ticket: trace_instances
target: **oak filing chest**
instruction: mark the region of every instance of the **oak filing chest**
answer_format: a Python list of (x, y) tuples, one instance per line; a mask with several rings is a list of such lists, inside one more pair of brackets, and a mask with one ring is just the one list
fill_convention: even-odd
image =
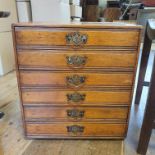
[(31, 138), (45, 138), (88, 139), (117, 138), (121, 139), (125, 138), (127, 132), (129, 116), (133, 92), (134, 82), (139, 51), (141, 28), (140, 26), (121, 24), (109, 23), (105, 24), (85, 23), (79, 24), (53, 25), (47, 24), (13, 24), (13, 31), (15, 50), (16, 66), (19, 89), (20, 94), (24, 128), (26, 137)]

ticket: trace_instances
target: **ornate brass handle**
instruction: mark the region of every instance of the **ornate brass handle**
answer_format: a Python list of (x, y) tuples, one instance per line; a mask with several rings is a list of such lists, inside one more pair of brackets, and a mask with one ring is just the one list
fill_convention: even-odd
[(66, 40), (67, 44), (72, 44), (76, 46), (82, 45), (87, 43), (88, 37), (86, 34), (82, 34), (78, 32), (73, 32), (66, 35)]
[(82, 67), (86, 64), (87, 58), (86, 56), (82, 56), (74, 55), (72, 56), (66, 56), (66, 58), (67, 64), (74, 68), (78, 68)]
[(66, 97), (67, 95), (67, 99), (69, 102), (73, 102), (77, 103), (81, 101), (84, 101), (85, 100), (85, 96), (87, 95), (83, 94), (81, 94), (76, 92), (72, 94), (67, 94)]
[(72, 110), (67, 110), (67, 116), (70, 118), (76, 119), (80, 119), (84, 117), (85, 110), (84, 112), (84, 110), (70, 109)]
[(67, 132), (69, 133), (73, 133), (71, 134), (77, 135), (79, 133), (80, 134), (84, 132), (84, 127), (83, 126), (73, 125), (71, 126), (67, 126)]
[(67, 76), (66, 79), (67, 85), (71, 86), (78, 87), (85, 83), (86, 77), (85, 76), (81, 76), (74, 74), (76, 75), (71, 76)]

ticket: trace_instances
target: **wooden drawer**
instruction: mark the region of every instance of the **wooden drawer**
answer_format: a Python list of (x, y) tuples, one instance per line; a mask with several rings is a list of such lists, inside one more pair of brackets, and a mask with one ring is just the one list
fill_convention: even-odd
[(100, 104), (98, 105), (111, 104), (130, 104), (131, 98), (131, 92), (130, 90), (122, 91), (124, 90), (110, 91), (96, 91), (98, 90), (90, 91), (87, 90), (83, 91), (78, 91), (60, 90), (41, 89), (24, 89), (22, 92), (22, 99), (25, 105), (26, 104), (47, 104), (45, 103), (52, 104), (60, 105), (64, 104), (67, 105), (71, 104), (80, 105), (90, 104), (91, 105), (95, 105)]
[(90, 72), (84, 73), (86, 72), (78, 72), (74, 71), (70, 72), (60, 72), (40, 71), (22, 71), (24, 70), (20, 71), (20, 80), (21, 86), (35, 86), (40, 87), (38, 86), (51, 87), (66, 87), (70, 88), (93, 87), (104, 87), (111, 86), (115, 87), (122, 86), (129, 86), (131, 87), (133, 83), (133, 80), (134, 74), (130, 72), (126, 73), (126, 72), (117, 72), (109, 73), (111, 72), (104, 73)]
[(137, 52), (135, 51), (126, 51), (122, 52), (118, 51), (107, 51), (99, 52), (95, 51), (91, 52), (81, 51), (66, 51), (44, 50), (22, 50), (17, 53), (18, 60), (18, 64), (20, 69), (25, 68), (36, 68), (60, 70), (61, 69), (88, 69), (92, 68), (96, 69), (96, 68), (100, 69), (104, 68), (108, 68), (129, 67), (134, 68), (136, 64), (137, 58), (136, 60)]
[(133, 30), (135, 29), (130, 30), (122, 29), (97, 29), (95, 30), (91, 29), (85, 30), (77, 28), (72, 29), (72, 30), (67, 28), (63, 29), (59, 28), (41, 28), (37, 27), (34, 29), (30, 27), (15, 27), (16, 34), (15, 32), (15, 34), (17, 46), (19, 45), (34, 46), (38, 46), (38, 48), (41, 46), (58, 46), (75, 45), (96, 46), (138, 46), (139, 30)]
[(62, 138), (69, 137), (67, 138), (74, 137), (88, 137), (86, 138), (91, 137), (95, 138), (96, 137), (100, 138), (105, 137), (124, 137), (126, 133), (126, 129), (127, 125), (125, 124), (119, 124), (101, 123), (93, 123), (85, 122), (77, 123), (73, 122), (67, 123), (61, 122), (63, 123), (58, 123), (54, 122), (56, 123), (28, 123), (26, 124), (26, 128), (27, 136), (31, 136), (43, 138), (41, 136), (48, 138), (54, 138), (54, 136), (57, 137)]
[(76, 121), (91, 120), (98, 121), (102, 119), (109, 119), (118, 120), (116, 119), (126, 120), (128, 116), (128, 107), (73, 107), (69, 106), (65, 107), (57, 107), (33, 106), (25, 106), (24, 109), (25, 119), (28, 121), (33, 121), (31, 120), (38, 121), (36, 120), (48, 121), (53, 121), (64, 120), (69, 121), (71, 120)]
[(133, 91), (133, 84), (137, 63), (140, 40), (141, 27), (132, 25), (117, 23), (95, 23), (63, 24), (59, 25), (53, 24), (20, 24), (12, 25), (14, 39), (17, 76), (22, 105), (23, 121), (25, 129), (25, 135), (29, 138), (49, 138), (72, 139), (93, 139), (116, 138), (123, 139), (126, 135), (128, 124), (128, 115), (130, 110)]

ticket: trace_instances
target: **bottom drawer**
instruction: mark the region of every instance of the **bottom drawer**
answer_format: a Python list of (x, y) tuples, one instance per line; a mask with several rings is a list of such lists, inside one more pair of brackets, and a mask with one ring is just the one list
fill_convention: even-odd
[(30, 122), (26, 124), (26, 133), (28, 137), (37, 138), (78, 138), (86, 137), (91, 138), (89, 137), (96, 138), (108, 137), (111, 138), (121, 138), (125, 137), (126, 134), (127, 124), (106, 123), (100, 122), (102, 123), (94, 123), (90, 122), (76, 123), (71, 122), (67, 123), (60, 122), (54, 123), (30, 123)]

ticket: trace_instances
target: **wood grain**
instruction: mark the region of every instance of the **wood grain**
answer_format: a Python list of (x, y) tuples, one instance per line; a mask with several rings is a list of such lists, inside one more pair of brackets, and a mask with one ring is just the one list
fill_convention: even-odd
[(64, 51), (46, 50), (23, 50), (23, 51), (17, 53), (18, 59), (18, 64), (20, 69), (20, 67), (25, 68), (37, 68), (41, 67), (55, 69), (53, 70), (67, 69), (74, 69), (69, 67), (66, 60), (67, 55), (68, 56), (74, 56), (72, 55), (81, 56), (87, 57), (87, 59), (86, 63), (83, 68), (83, 69), (88, 68), (101, 68), (99, 69), (106, 67), (108, 68), (113, 67), (134, 67), (136, 63), (136, 52), (129, 52), (131, 51), (123, 52), (112, 52), (108, 51), (100, 52), (95, 51), (91, 52), (87, 51), (74, 51), (66, 52), (68, 51), (62, 52)]
[[(80, 121), (93, 119), (100, 119), (98, 120), (104, 119), (122, 119), (126, 120), (127, 119), (128, 111), (128, 107), (90, 107), (74, 107), (70, 106), (66, 107), (43, 107), (38, 106), (32, 107), (34, 106), (29, 107), (25, 106), (27, 107), (24, 107), (24, 111), (26, 120), (30, 120), (28, 121), (35, 120), (54, 121), (65, 120), (72, 121), (70, 120)], [(84, 116), (80, 118), (81, 117), (73, 118), (68, 116), (67, 113), (68, 110), (75, 110), (82, 111), (84, 112)]]
[(107, 30), (101, 29), (103, 30), (82, 30), (74, 28), (74, 30), (66, 29), (68, 28), (64, 29), (58, 28), (60, 29), (50, 28), (37, 28), (33, 29), (30, 27), (25, 28), (23, 27), (18, 27), (16, 30), (16, 38), (17, 46), (20, 45), (25, 45), (29, 46), (30, 45), (49, 46), (64, 46), (68, 45), (66, 42), (66, 35), (72, 32), (78, 32), (81, 34), (86, 34), (88, 37), (88, 42), (87, 40), (86, 46), (94, 46), (92, 45), (101, 46), (138, 46), (138, 43), (139, 31), (125, 30), (118, 30), (116, 29), (115, 31), (111, 29)]
[[(13, 29), (15, 50), (16, 66), (21, 102), (21, 106), (25, 131), (25, 135), (29, 138), (63, 138), (68, 139), (72, 138), (76, 139), (81, 138), (94, 138), (98, 139), (103, 138), (125, 138), (127, 130), (132, 94), (134, 80), (137, 63), (140, 37), (140, 28), (139, 26), (115, 24), (110, 25), (108, 24), (90, 24), (50, 25), (36, 24), (17, 24), (13, 25)], [(86, 111), (85, 118), (81, 121), (67, 120), (66, 115), (64, 111), (69, 108), (75, 108), (75, 107)], [(87, 76), (85, 84), (78, 88), (71, 88), (66, 85), (66, 76), (72, 76), (76, 74), (79, 76)], [(85, 128), (83, 136), (79, 135), (74, 136), (67, 133), (66, 126), (69, 125), (75, 125), (74, 122), (77, 125), (81, 125)], [(75, 64), (80, 62), (79, 69)], [(68, 36), (68, 34), (73, 34), (74, 31), (74, 36)], [(70, 56), (74, 56), (74, 63), (73, 58)]]
[(32, 22), (28, 23), (22, 22), (20, 23), (16, 23), (12, 24), (12, 27), (17, 29), (21, 27), (28, 28), (26, 27), (34, 28), (38, 27), (39, 28), (51, 28), (51, 27), (56, 29), (57, 28), (77, 28), (86, 29), (84, 28), (91, 29), (114, 29), (114, 30), (116, 29), (123, 30), (121, 29), (126, 30), (141, 30), (142, 28), (142, 26), (140, 25), (130, 23), (122, 22), (90, 22), (92, 23), (88, 22), (70, 22), (66, 23), (58, 22), (60, 23), (52, 22)]
[(23, 134), (23, 128), (22, 124), (21, 115), (19, 104), (19, 98), (17, 86), (17, 80), (15, 74), (15, 72), (10, 72), (4, 76), (0, 77), (0, 84), (2, 87), (2, 89), (0, 91), (0, 97), (1, 95), (0, 102), (0, 111), (4, 112), (5, 113), (4, 117), (0, 120), (0, 155), (21, 155), (26, 147), (31, 143), (31, 140), (28, 140), (24, 139)]
[[(79, 123), (72, 122), (74, 123), (64, 123), (58, 122), (60, 123), (27, 123), (26, 127), (27, 133), (27, 135), (44, 135), (62, 136), (66, 137), (69, 136), (74, 137), (93, 136), (91, 137), (96, 136), (114, 136), (123, 137), (125, 133), (126, 125), (127, 124), (116, 124), (100, 123), (91, 123), (87, 122)], [(83, 126), (84, 128), (84, 132), (80, 134), (76, 135), (68, 133), (67, 130), (67, 126), (71, 126), (74, 125)]]
[(49, 155), (74, 155), (72, 154), (79, 155), (108, 155), (123, 155), (123, 142), (120, 140), (51, 140), (34, 140), (31, 144), (24, 152), (22, 155), (44, 155), (42, 154)]
[[(74, 104), (67, 101), (67, 94), (71, 94), (75, 93), (75, 91), (61, 90), (54, 90), (42, 89), (38, 90), (30, 89), (24, 89), (22, 93), (22, 99), (25, 104), (28, 103), (42, 103), (59, 104)], [(117, 104), (130, 104), (130, 94), (131, 94), (130, 90), (128, 91), (78, 91), (78, 93), (87, 95), (86, 96), (84, 102), (74, 103), (78, 105), (80, 104), (83, 105), (86, 103), (95, 105), (96, 104), (100, 104), (102, 105), (110, 103)]]
[[(0, 126), (0, 155), (37, 155), (43, 155), (41, 154), (50, 155), (72, 155), (72, 152), (76, 152), (80, 155), (84, 155), (88, 154), (89, 155), (90, 153), (91, 152), (95, 155), (100, 155), (100, 153), (103, 153), (103, 155), (106, 155), (107, 151), (110, 155), (116, 154), (114, 155), (120, 155), (120, 153), (122, 149), (121, 144), (122, 146), (122, 141), (120, 140), (116, 141), (110, 140), (76, 140), (35, 140), (26, 139), (23, 135), (22, 123), (21, 118), (19, 103), (19, 99), (16, 79), (15, 72), (12, 72), (6, 75), (7, 76), (0, 77), (0, 86), (1, 84), (3, 89), (0, 90), (1, 100), (2, 98), (1, 103), (0, 111), (4, 111), (5, 115), (3, 119), (1, 119)], [(4, 92), (2, 91), (5, 90)], [(91, 147), (91, 151), (90, 150)]]
[[(115, 73), (102, 73), (90, 72), (92, 73), (86, 72), (88, 73), (82, 72), (73, 71), (71, 72), (57, 72), (39, 71), (22, 71), (24, 70), (20, 71), (20, 80), (21, 86), (26, 86), (24, 87), (33, 86), (40, 87), (38, 86), (49, 87), (61, 87), (76, 88), (95, 87), (114, 86), (118, 86), (116, 87), (123, 86), (129, 86), (131, 87), (133, 83), (133, 77), (134, 77), (133, 73), (129, 72), (129, 73), (120, 72), (122, 73), (113, 72)], [(85, 81), (80, 84), (78, 84), (74, 86), (74, 84), (68, 82), (67, 78), (70, 77), (71, 79), (74, 75), (85, 78)]]

